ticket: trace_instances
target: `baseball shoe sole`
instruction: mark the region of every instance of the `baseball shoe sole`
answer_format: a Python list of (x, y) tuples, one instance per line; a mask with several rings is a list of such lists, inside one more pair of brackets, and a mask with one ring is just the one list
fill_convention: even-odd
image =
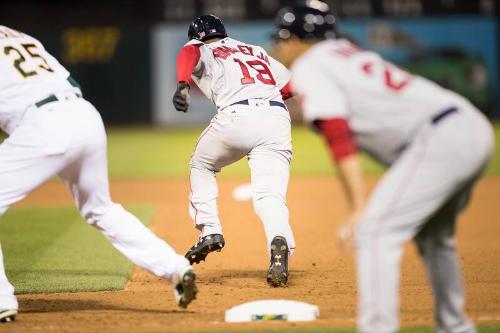
[(191, 266), (185, 268), (178, 274), (177, 281), (174, 281), (175, 285), (174, 289), (174, 293), (177, 303), (180, 307), (185, 308), (195, 299), (198, 291), (196, 284), (196, 276)]
[(267, 282), (273, 287), (286, 286), (288, 279), (288, 246), (286, 240), (282, 236), (274, 237), (271, 243), (271, 259), (270, 266), (267, 277)]
[(225, 244), (224, 240), (223, 235), (219, 234), (213, 234), (200, 238), (197, 244), (196, 244), (186, 253), (185, 257), (189, 260), (190, 264), (198, 263), (205, 260), (208, 254), (215, 251), (220, 252)]
[(4, 323), (7, 322), (11, 322), (15, 321), (16, 317), (18, 313), (17, 310), (2, 310), (4, 311), (0, 311), (0, 322)]

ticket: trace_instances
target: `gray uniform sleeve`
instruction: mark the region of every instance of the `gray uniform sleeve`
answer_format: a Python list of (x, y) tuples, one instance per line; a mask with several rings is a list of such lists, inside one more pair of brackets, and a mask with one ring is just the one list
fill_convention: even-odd
[(329, 77), (328, 74), (321, 70), (318, 64), (306, 59), (300, 59), (292, 68), (292, 88), (295, 95), (297, 95), (302, 105), (304, 120), (308, 122), (312, 122), (316, 120), (338, 118), (346, 118), (348, 114), (347, 102), (343, 92), (333, 77)]
[(291, 79), (291, 74), (289, 70), (282, 64), (270, 56), (268, 56), (271, 68), (271, 70), (275, 79), (277, 86), (279, 89), (283, 88)]

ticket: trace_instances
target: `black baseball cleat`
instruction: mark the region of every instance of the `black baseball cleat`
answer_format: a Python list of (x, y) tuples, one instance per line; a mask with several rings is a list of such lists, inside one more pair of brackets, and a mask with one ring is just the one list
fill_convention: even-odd
[(208, 235), (199, 239), (199, 241), (186, 253), (185, 257), (189, 260), (190, 264), (199, 263), (200, 261), (204, 261), (208, 254), (215, 251), (221, 251), (225, 244), (224, 240), (223, 235), (219, 234), (211, 234), (213, 235)]
[(177, 273), (173, 278), (174, 292), (175, 298), (177, 303), (180, 307), (185, 308), (196, 298), (198, 291), (195, 280), (196, 280), (196, 276), (191, 266), (187, 266)]
[(271, 257), (270, 266), (267, 277), (267, 282), (273, 287), (286, 286), (288, 278), (288, 256), (289, 252), (287, 243), (285, 239), (281, 236), (277, 236), (272, 239), (271, 245)]
[(7, 322), (11, 322), (15, 321), (16, 315), (18, 314), (17, 310), (0, 310), (0, 322), (3, 323)]

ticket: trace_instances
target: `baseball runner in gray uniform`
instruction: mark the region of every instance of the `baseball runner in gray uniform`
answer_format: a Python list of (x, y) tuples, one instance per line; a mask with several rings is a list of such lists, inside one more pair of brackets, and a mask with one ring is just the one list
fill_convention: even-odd
[(176, 110), (183, 112), (188, 111), (190, 84), (195, 83), (200, 89), (216, 106), (217, 113), (198, 141), (190, 163), (191, 194), (190, 199), (190, 214), (201, 233), (199, 241), (185, 254), (192, 264), (204, 260), (210, 252), (221, 250), (225, 243), (217, 209), (218, 191), (215, 176), (222, 168), (247, 156), (251, 172), (254, 208), (263, 224), (268, 243), (269, 253), (271, 258), (267, 278), (270, 285), (275, 287), (285, 285), (288, 280), (288, 257), (296, 246), (289, 222), (289, 214), (286, 201), (291, 155), (291, 130), (290, 117), (283, 100), (289, 96), (288, 87), (290, 73), (282, 64), (270, 57), (262, 47), (245, 43), (228, 37), (222, 21), (213, 15), (204, 15), (194, 19), (189, 28), (188, 35), (189, 41), (180, 51), (177, 60), (178, 85), (173, 100)]
[[(335, 27), (335, 19), (324, 2), (311, 1), (309, 6), (288, 7), (281, 10), (277, 18), (276, 38), (279, 57), (284, 63), (292, 63), (292, 91), (301, 100), (305, 120), (313, 124), (324, 137), (336, 162), (352, 206), (352, 215), (340, 230), (339, 236), (345, 244), (355, 235), (356, 244), (358, 291), (358, 330), (364, 333), (393, 333), (399, 330), (399, 280), (401, 259), (405, 242), (414, 239), (427, 270), (434, 292), (437, 333), (472, 333), (476, 330), (464, 313), (464, 295), (454, 236), (457, 215), (466, 206), (472, 187), (487, 164), (492, 154), (493, 138), (491, 126), (482, 114), (464, 98), (421, 77), (412, 75), (381, 58), (378, 54), (364, 50), (344, 39), (338, 37)], [(363, 180), (357, 151), (358, 147), (389, 168), (365, 204)]]

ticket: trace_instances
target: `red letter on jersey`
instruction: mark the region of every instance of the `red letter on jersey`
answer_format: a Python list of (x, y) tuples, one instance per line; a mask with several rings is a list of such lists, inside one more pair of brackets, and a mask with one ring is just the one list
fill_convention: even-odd
[(262, 60), (265, 61), (269, 66), (270, 64), (270, 62), (268, 57), (262, 53), (260, 53), (257, 57)]
[(243, 45), (238, 45), (238, 48), (240, 52), (246, 55), (254, 56), (253, 55), (253, 48), (249, 46)]
[(212, 51), (214, 56), (217, 57), (221, 58), (225, 60), (230, 55), (239, 52), (239, 50), (225, 46), (221, 46), (216, 48)]

